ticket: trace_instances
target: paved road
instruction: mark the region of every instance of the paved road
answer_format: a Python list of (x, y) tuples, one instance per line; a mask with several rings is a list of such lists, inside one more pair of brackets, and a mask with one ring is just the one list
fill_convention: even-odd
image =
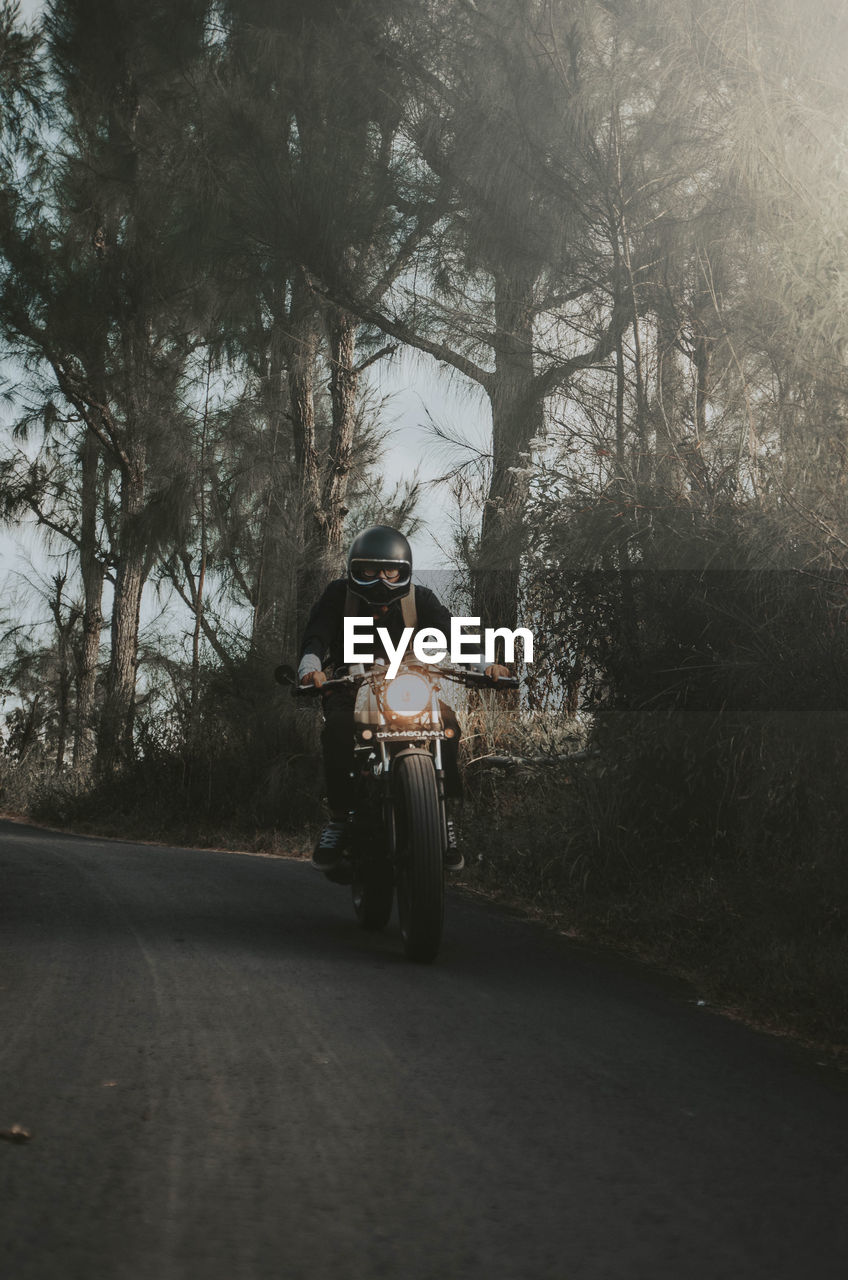
[(300, 1278), (572, 1280), (773, 1280), (848, 1276), (848, 1093), (841, 1080), (772, 1042), (696, 1008), (688, 991), (588, 953), (531, 925), (451, 896), (443, 955), (433, 968), (404, 962), (395, 926), (375, 939), (357, 931), (345, 890), (327, 884), (303, 863), (66, 837), (0, 822), (0, 1130), (19, 1123), (33, 1132), (28, 1144), (0, 1143), (0, 1273), (9, 1280), (252, 1280)]

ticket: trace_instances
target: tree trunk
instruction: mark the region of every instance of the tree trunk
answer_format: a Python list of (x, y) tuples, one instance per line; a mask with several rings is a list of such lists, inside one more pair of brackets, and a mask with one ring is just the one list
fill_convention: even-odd
[(713, 481), (703, 453), (703, 449), (707, 428), (707, 411), (711, 390), (712, 360), (712, 343), (709, 336), (701, 329), (696, 316), (695, 323), (693, 361), (695, 372), (695, 403), (694, 410), (695, 440), (688, 450), (687, 461), (692, 484), (699, 492), (702, 499), (712, 503), (714, 496)]
[(708, 335), (702, 331), (697, 331), (695, 340), (694, 361), (696, 373), (696, 391), (695, 420), (696, 436), (699, 443), (703, 442), (706, 432), (707, 423), (706, 416), (711, 387), (712, 342)]
[(38, 738), (37, 726), (41, 700), (40, 695), (36, 694), (24, 720), (17, 744), (17, 758), (20, 763), (24, 761), (36, 743)]
[[(253, 607), (251, 646), (256, 653), (271, 648), (278, 630), (281, 586), (280, 579), (285, 556), (281, 523), (281, 502), (286, 483), (284, 473), (287, 457), (286, 443), (288, 438), (285, 417), (288, 405), (285, 352), (287, 348), (284, 317), (280, 313), (273, 321), (269, 337), (263, 405), (268, 435), (268, 473), (258, 560), (256, 566), (255, 584), (251, 596)], [(282, 314), (281, 293), (277, 304)]]
[(207, 439), (210, 388), (212, 369), (212, 352), (210, 348), (207, 365), (206, 388), (201, 428), (200, 453), (197, 483), (197, 496), (200, 531), (200, 560), (197, 582), (191, 589), (194, 603), (195, 619), (192, 640), (191, 696), (190, 710), (190, 738), (192, 753), (198, 745), (199, 731), (200, 655), (204, 610), (204, 593), (208, 554), (208, 538), (206, 504)]
[(58, 644), (59, 669), (57, 743), (56, 752), (56, 765), (57, 771), (61, 771), (64, 767), (70, 719), (70, 701), (71, 677), (68, 662), (68, 635), (60, 633)]
[(665, 490), (668, 500), (673, 502), (683, 499), (686, 488), (686, 475), (680, 449), (683, 433), (679, 410), (683, 399), (683, 384), (675, 342), (678, 323), (672, 300), (668, 296), (657, 312), (657, 360), (656, 393), (663, 429), (656, 437), (655, 473), (659, 486)]
[(56, 643), (58, 667), (56, 750), (56, 771), (61, 771), (64, 766), (70, 719), (70, 703), (71, 675), (69, 661), (70, 639), (78, 614), (72, 605), (69, 609), (67, 619), (63, 619), (63, 594), (67, 579), (65, 574), (57, 573), (53, 578), (55, 595), (51, 598), (50, 605), (56, 627)]
[(315, 370), (318, 347), (318, 321), (315, 302), (305, 274), (301, 269), (293, 279), (290, 318), (291, 340), (287, 351), (288, 385), (298, 487), (298, 506), (294, 555), (296, 567), (292, 620), (293, 644), (297, 644), (315, 595), (324, 584), (321, 526), (321, 492), (316, 435), (315, 404)]
[[(320, 493), (315, 412), (315, 369), (318, 340), (316, 305), (304, 272), (298, 271), (291, 282), (290, 305), (285, 308), (282, 288), (273, 305), (277, 313), (271, 334), (267, 407), (272, 455), (261, 554), (257, 574), (252, 638), (253, 650), (264, 662), (295, 646), (310, 595), (307, 579), (316, 548)], [(296, 470), (295, 492), (293, 496), (290, 470), (292, 451)]]
[(359, 376), (355, 367), (356, 335), (356, 319), (350, 314), (334, 307), (329, 312), (327, 325), (331, 371), (331, 388), (333, 431), (323, 490), (322, 524), (326, 553), (330, 559), (337, 558), (342, 545), (344, 533), (344, 519), (347, 513), (345, 502), (353, 451)]
[(143, 446), (136, 444), (129, 457), (130, 466), (122, 468), (119, 556), (115, 585), (111, 629), (111, 653), (98, 751), (98, 767), (102, 773), (119, 767), (131, 758), (133, 746), (133, 728), (140, 608), (146, 565), (146, 548), (137, 525), (144, 505), (145, 454)]
[(478, 568), (475, 578), (475, 611), (481, 615), (484, 626), (516, 626), (520, 562), (524, 545), (523, 513), (527, 482), (512, 469), (526, 466), (531, 440), (543, 430), (543, 401), (536, 391), (533, 352), (533, 330), (534, 276), (519, 269), (495, 277), (495, 372), (488, 387), (492, 418), (492, 476), (483, 512)]
[(91, 762), (95, 745), (94, 722), (94, 702), (102, 620), (103, 569), (97, 550), (98, 478), (100, 445), (93, 433), (87, 429), (82, 450), (80, 553), (80, 565), (84, 596), (82, 642), (77, 677), (77, 708), (73, 754), (73, 767), (84, 768)]
[(622, 637), (627, 647), (629, 656), (636, 654), (638, 631), (629, 539), (634, 530), (634, 513), (633, 493), (628, 493), (626, 479), (626, 431), (625, 410), (627, 383), (623, 337), (619, 335), (616, 342), (616, 391), (615, 396), (616, 478), (614, 488), (618, 493), (622, 505), (619, 515), (619, 540), (617, 548), (618, 576), (621, 589), (622, 615)]
[(295, 460), (299, 477), (302, 508), (302, 533), (305, 543), (311, 542), (319, 523), (320, 491), (315, 422), (315, 390), (314, 385), (318, 338), (315, 304), (303, 271), (299, 271), (292, 283), (292, 299), (290, 311), (290, 339), (287, 352), (289, 398), (294, 437)]

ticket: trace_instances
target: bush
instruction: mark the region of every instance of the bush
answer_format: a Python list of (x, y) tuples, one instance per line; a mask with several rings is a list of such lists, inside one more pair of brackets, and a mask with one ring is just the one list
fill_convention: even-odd
[[(791, 572), (684, 572), (635, 573), (627, 584), (612, 575), (603, 587), (608, 610), (594, 643), (593, 662), (606, 681), (595, 703), (586, 759), (551, 770), (539, 765), (511, 778), (481, 778), (474, 784), (475, 822), (483, 858), (479, 873), (546, 909), (695, 976), (712, 995), (813, 1037), (848, 1042), (848, 864), (843, 856), (848, 808), (844, 754), (848, 716), (848, 639), (842, 621), (842, 577)], [(600, 597), (595, 574), (585, 590), (594, 610)], [(619, 612), (633, 609), (634, 630), (628, 638)]]
[(282, 838), (288, 847), (304, 841), (304, 829), (320, 820), (322, 780), (315, 718), (295, 714), (287, 694), (269, 683), (266, 672), (255, 678), (247, 669), (237, 685), (211, 672), (204, 688), (200, 717), (193, 733), (173, 707), (141, 706), (136, 723), (136, 759), (120, 772), (97, 774), (66, 769), (60, 772), (47, 763), (6, 761), (0, 779), (0, 795), (7, 809), (45, 823), (117, 835), (184, 843), (273, 847)]

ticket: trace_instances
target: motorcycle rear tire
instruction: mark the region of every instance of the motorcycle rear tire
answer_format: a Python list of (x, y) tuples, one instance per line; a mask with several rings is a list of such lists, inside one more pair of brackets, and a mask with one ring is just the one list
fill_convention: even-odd
[(385, 872), (371, 873), (364, 879), (355, 881), (352, 887), (353, 906), (359, 924), (366, 931), (379, 931), (385, 928), (391, 916), (394, 896), (394, 885), (390, 873), (387, 869)]
[(441, 817), (434, 763), (429, 752), (419, 751), (402, 756), (396, 765), (395, 792), (399, 820), (400, 856), (397, 881), (398, 913), (405, 956), (410, 960), (422, 963), (432, 962), (439, 952), (444, 922), (444, 874), (441, 831)]

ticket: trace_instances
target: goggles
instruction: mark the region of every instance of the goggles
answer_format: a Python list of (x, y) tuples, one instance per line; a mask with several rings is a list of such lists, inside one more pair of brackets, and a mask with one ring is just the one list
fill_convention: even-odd
[(349, 567), (350, 578), (358, 585), (366, 587), (382, 579), (393, 587), (402, 587), (408, 585), (411, 579), (411, 566), (407, 560), (352, 560)]

